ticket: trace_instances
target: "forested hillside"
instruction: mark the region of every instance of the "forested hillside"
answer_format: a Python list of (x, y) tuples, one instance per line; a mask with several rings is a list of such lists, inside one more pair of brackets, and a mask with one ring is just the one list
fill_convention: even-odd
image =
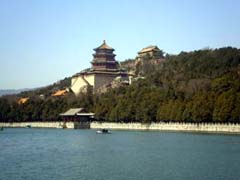
[(214, 50), (209, 49), (196, 51), (187, 53), (183, 52), (175, 56), (167, 56), (164, 63), (156, 66), (150, 64), (144, 63), (142, 69), (147, 79), (140, 80), (134, 83), (129, 87), (120, 89), (115, 89), (101, 96), (96, 102), (94, 107), (97, 119), (106, 119), (110, 121), (122, 121), (126, 122), (133, 121), (147, 122), (156, 121), (213, 122), (240, 122), (240, 50), (235, 48), (228, 47)]
[[(194, 122), (235, 122), (240, 123), (240, 50), (231, 47), (212, 50), (208, 49), (189, 52), (182, 52), (178, 55), (166, 55), (165, 61), (158, 65), (149, 63), (148, 59), (144, 59), (142, 64), (134, 69), (136, 72), (146, 78), (134, 81), (130, 86), (111, 89), (107, 92), (103, 94), (93, 95), (90, 92), (76, 97), (72, 94), (62, 97), (49, 97), (44, 99), (38, 98), (37, 94), (44, 93), (50, 93), (45, 89), (29, 92), (21, 95), (31, 95), (32, 98), (25, 104), (17, 104), (12, 97), (4, 97), (0, 98), (0, 121), (26, 121), (35, 120), (42, 121), (58, 119), (58, 114), (72, 107), (84, 107), (90, 111), (95, 112), (97, 120), (111, 121), (116, 122), (143, 122), (145, 123), (163, 121)], [(65, 84), (69, 84), (69, 79), (67, 79)]]

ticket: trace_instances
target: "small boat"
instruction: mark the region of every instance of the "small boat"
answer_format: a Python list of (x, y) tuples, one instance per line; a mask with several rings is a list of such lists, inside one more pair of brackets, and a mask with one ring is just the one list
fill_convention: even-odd
[(0, 131), (3, 131), (5, 129), (2, 127), (0, 127)]
[(31, 128), (31, 125), (27, 125), (26, 128)]
[(107, 129), (100, 129), (102, 130), (97, 130), (96, 133), (99, 134), (111, 134), (111, 132)]

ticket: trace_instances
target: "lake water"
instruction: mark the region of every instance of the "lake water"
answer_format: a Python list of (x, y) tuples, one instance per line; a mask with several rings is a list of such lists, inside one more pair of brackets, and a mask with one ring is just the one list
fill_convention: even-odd
[(51, 129), (4, 129), (4, 131), (0, 131), (0, 180), (129, 180), (205, 180), (235, 180), (240, 179), (240, 135), (223, 135), (183, 133), (164, 132), (130, 131), (115, 131), (111, 134), (96, 134), (94, 130), (73, 130)]

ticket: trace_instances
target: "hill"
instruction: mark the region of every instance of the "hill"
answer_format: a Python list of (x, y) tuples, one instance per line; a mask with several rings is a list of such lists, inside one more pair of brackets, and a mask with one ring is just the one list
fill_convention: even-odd
[[(236, 48), (228, 47), (217, 49), (207, 49), (188, 52), (182, 52), (177, 55), (166, 55), (165, 61), (158, 63), (152, 63), (153, 61), (147, 58), (143, 59), (141, 63), (137, 63), (131, 59), (121, 64), (129, 67), (129, 70), (134, 71), (136, 76), (140, 76), (145, 78), (136, 78), (130, 86), (117, 88), (108, 90), (106, 93), (93, 95), (89, 92), (76, 97), (70, 93), (65, 96), (59, 97), (54, 97), (50, 96), (53, 91), (70, 86), (70, 78), (66, 78), (58, 83), (36, 90), (21, 93), (17, 97), (27, 96), (32, 98), (27, 103), (19, 105), (9, 96), (0, 98), (0, 107), (1, 111), (0, 118), (1, 121), (21, 121), (36, 120), (41, 121), (58, 119), (58, 114), (72, 107), (85, 107), (87, 110), (95, 112), (97, 120), (120, 122), (143, 122), (145, 123), (163, 121), (190, 122), (233, 122), (240, 123), (240, 50)], [(46, 95), (46, 99), (39, 98), (40, 93)]]
[(96, 118), (112, 121), (122, 121), (127, 122), (131, 121), (146, 122), (158, 121), (203, 122), (240, 122), (240, 50), (232, 47), (227, 47), (213, 50), (211, 49), (200, 50), (191, 52), (182, 52), (178, 55), (171, 56), (167, 54), (165, 62), (158, 65), (150, 64), (145, 61), (140, 68), (143, 74), (146, 78), (138, 81), (126, 88), (113, 90), (101, 96), (95, 105)]
[(28, 91), (31, 89), (26, 88), (24, 89), (0, 89), (0, 96), (7, 95), (18, 94), (24, 91)]

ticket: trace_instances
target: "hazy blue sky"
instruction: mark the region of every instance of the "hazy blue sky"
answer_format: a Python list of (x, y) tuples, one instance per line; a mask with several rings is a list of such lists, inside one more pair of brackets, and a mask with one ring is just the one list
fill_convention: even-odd
[(13, 88), (26, 88), (44, 86), (52, 83), (65, 77), (71, 76), (85, 68), (90, 67), (90, 62), (92, 59), (93, 48), (99, 46), (105, 38), (109, 45), (116, 49), (116, 59), (121, 61), (128, 58), (134, 58), (139, 50), (144, 47), (150, 45), (156, 45), (167, 53), (176, 54), (182, 51), (189, 51), (207, 47), (214, 48), (229, 46), (240, 47), (240, 0), (118, 0), (114, 1), (106, 0), (75, 0), (67, 0), (63, 1), (57, 0), (0, 0), (0, 89)]

